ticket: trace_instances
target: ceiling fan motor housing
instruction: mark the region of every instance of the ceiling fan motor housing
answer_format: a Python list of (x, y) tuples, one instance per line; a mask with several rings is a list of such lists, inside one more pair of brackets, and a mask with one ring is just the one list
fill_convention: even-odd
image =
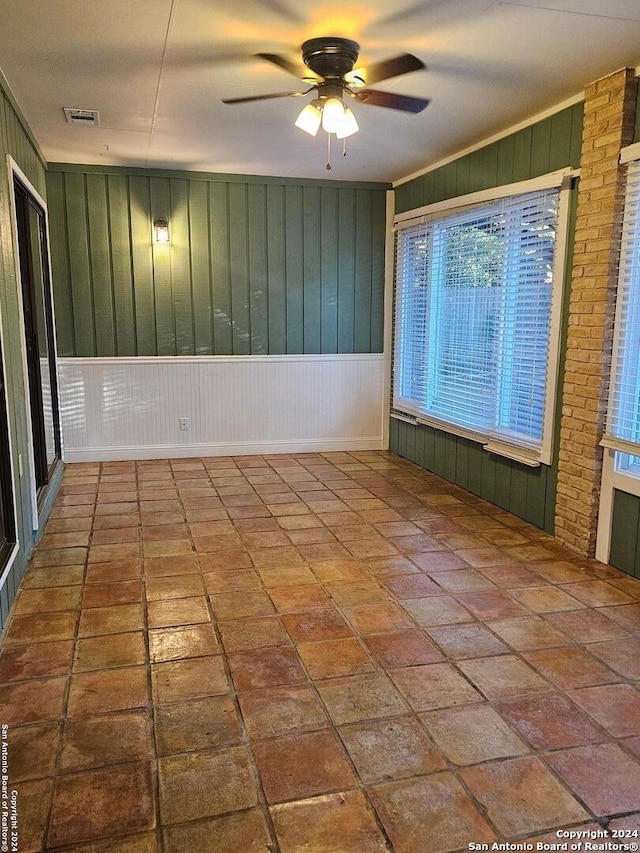
[(325, 80), (340, 79), (352, 70), (358, 58), (359, 52), (359, 44), (353, 41), (338, 37), (321, 37), (305, 41), (302, 46), (302, 54), (305, 65)]

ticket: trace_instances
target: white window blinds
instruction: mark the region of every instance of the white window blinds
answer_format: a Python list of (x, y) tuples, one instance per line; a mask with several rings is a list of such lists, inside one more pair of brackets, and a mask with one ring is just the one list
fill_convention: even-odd
[(545, 417), (556, 234), (560, 189), (554, 187), (510, 196), (398, 226), (396, 248), (395, 356), (394, 361), (394, 408), (438, 424), (451, 424), (483, 440), (524, 447), (535, 454), (542, 446)]
[(607, 446), (640, 455), (640, 164), (637, 160), (629, 164), (628, 170), (618, 280), (614, 342), (607, 427), (607, 433), (602, 443)]

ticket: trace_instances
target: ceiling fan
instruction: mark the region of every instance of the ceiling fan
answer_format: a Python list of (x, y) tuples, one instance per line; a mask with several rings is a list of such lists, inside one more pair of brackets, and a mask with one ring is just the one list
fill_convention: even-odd
[[(302, 66), (279, 54), (257, 53), (258, 57), (274, 64), (311, 85), (305, 92), (291, 91), (244, 97), (223, 99), (224, 104), (237, 104), (284, 97), (303, 97), (312, 92), (316, 93), (314, 99), (305, 106), (295, 122), (296, 126), (314, 137), (321, 126), (328, 134), (329, 153), (331, 133), (344, 140), (358, 130), (357, 120), (345, 102), (345, 98), (351, 98), (360, 103), (412, 113), (420, 113), (431, 102), (427, 99), (367, 88), (372, 84), (425, 68), (424, 63), (414, 55), (406, 53), (375, 64), (366, 69), (355, 68), (360, 48), (356, 42), (341, 37), (320, 37), (305, 41), (302, 46)], [(330, 156), (326, 167), (331, 169)]]

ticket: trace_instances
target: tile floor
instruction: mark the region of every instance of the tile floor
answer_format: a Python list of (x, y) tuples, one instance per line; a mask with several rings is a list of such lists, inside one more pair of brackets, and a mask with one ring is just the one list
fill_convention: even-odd
[(274, 853), (375, 853), (434, 853), (468, 849), (469, 843), (525, 839), (556, 841), (557, 827), (640, 830), (640, 583), (607, 566), (578, 560), (539, 530), (391, 454), (367, 452), (70, 465), (43, 538), (31, 561), (0, 654), (0, 722), (9, 726), (9, 785), (18, 791), (20, 851), (61, 850), (79, 853)]

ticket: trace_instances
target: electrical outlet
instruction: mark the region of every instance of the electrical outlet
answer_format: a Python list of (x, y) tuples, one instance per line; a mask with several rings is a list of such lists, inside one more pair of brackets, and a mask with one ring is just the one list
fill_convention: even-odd
[(184, 418), (180, 418), (179, 423), (180, 427), (180, 431), (188, 431), (190, 427), (189, 422), (189, 418), (183, 417)]

